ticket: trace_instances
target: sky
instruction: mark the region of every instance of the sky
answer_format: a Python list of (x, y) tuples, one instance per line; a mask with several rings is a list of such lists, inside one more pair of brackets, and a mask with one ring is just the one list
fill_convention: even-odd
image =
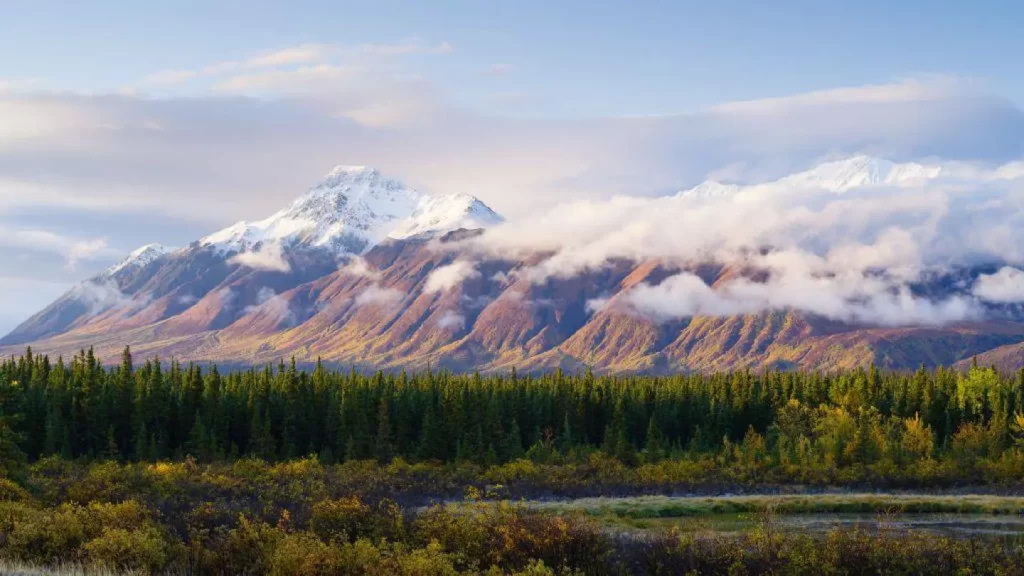
[(149, 241), (179, 246), (237, 220), (260, 218), (285, 205), (336, 164), (369, 164), (430, 192), (472, 192), (508, 218), (527, 218), (564, 202), (606, 199), (618, 194), (658, 196), (713, 178), (748, 182), (768, 180), (830, 158), (865, 153), (899, 161), (927, 158), (999, 166), (1024, 156), (1024, 75), (1019, 74), (1024, 8), (1019, 2), (549, 2), (245, 1), (63, 2), (4, 0), (0, 5), (0, 149), (0, 253), (7, 264), (0, 273), (0, 332), (5, 332), (63, 292)]

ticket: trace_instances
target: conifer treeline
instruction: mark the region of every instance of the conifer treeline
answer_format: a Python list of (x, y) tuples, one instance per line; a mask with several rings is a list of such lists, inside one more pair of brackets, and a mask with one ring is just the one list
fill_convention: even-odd
[(856, 370), (834, 375), (791, 372), (596, 376), (588, 372), (535, 375), (458, 375), (446, 372), (364, 374), (331, 370), (319, 364), (311, 372), (297, 369), (294, 362), (222, 374), (217, 368), (150, 361), (136, 367), (127, 348), (118, 367), (104, 367), (89, 350), (66, 362), (28, 353), (0, 364), (0, 453), (10, 462), (15, 445), (30, 460), (48, 456), (150, 460), (190, 456), (208, 460), (250, 455), (272, 460), (318, 454), (323, 462), (370, 458), (498, 463), (545, 451), (566, 454), (574, 450), (599, 449), (628, 463), (724, 450), (734, 444), (793, 460), (815, 455), (836, 464), (907, 458), (928, 458), (972, 450), (971, 457), (997, 457), (1004, 451), (1024, 446), (1024, 371), (1010, 378), (977, 366), (966, 374), (944, 369), (911, 373)]

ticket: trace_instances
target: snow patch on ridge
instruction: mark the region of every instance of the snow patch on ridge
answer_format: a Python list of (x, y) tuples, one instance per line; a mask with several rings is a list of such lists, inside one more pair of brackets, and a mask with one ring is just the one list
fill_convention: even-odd
[(811, 169), (784, 177), (772, 182), (744, 186), (733, 184), (725, 184), (712, 180), (706, 181), (692, 188), (678, 192), (677, 197), (706, 199), (733, 195), (743, 190), (756, 187), (765, 187), (789, 189), (818, 189), (839, 194), (855, 189), (876, 186), (887, 186), (903, 188), (921, 185), (945, 175), (943, 166), (914, 163), (898, 163), (864, 155), (859, 155), (847, 159), (819, 164)]
[(130, 268), (142, 268), (159, 258), (175, 250), (174, 248), (168, 248), (159, 244), (154, 243), (143, 246), (132, 252), (125, 259), (106, 270), (104, 276), (111, 276), (123, 270)]

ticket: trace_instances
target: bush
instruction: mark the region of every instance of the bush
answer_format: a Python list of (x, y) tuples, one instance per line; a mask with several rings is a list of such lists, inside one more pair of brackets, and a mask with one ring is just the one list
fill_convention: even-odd
[(32, 498), (27, 491), (16, 483), (6, 478), (0, 477), (0, 502), (14, 501), (15, 502), (24, 502), (28, 501)]
[(284, 537), (284, 532), (262, 521), (240, 516), (237, 527), (217, 534), (205, 548), (211, 553), (200, 558), (199, 573), (229, 574), (266, 574), (269, 570), (277, 543)]
[(170, 559), (170, 546), (160, 531), (154, 527), (147, 527), (130, 531), (122, 528), (106, 528), (101, 535), (83, 544), (84, 558), (92, 564), (118, 570), (138, 571), (145, 573), (160, 572)]
[(8, 555), (19, 560), (47, 564), (58, 562), (69, 562), (77, 560), (81, 546), (88, 538), (86, 527), (79, 513), (80, 508), (68, 505), (63, 505), (56, 509), (22, 517), (14, 523), (13, 528), (7, 536), (5, 549)]
[(270, 561), (270, 575), (275, 576), (314, 576), (350, 573), (344, 570), (343, 557), (339, 550), (328, 545), (309, 533), (301, 533), (286, 536), (278, 542)]

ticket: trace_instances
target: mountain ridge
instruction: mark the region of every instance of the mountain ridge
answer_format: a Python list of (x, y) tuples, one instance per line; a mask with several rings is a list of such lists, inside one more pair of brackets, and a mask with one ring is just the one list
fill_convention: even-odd
[[(643, 257), (614, 258), (564, 274), (533, 274), (552, 255), (544, 251), (486, 249), (487, 230), (504, 220), (472, 195), (425, 195), (368, 167), (339, 166), (285, 208), (262, 220), (236, 223), (178, 250), (147, 244), (104, 273), (76, 287), (0, 341), (0, 352), (10, 353), (29, 343), (40, 352), (64, 355), (92, 345), (101, 358), (114, 360), (126, 344), (139, 354), (231, 363), (271, 362), (283, 357), (390, 369), (436, 366), (460, 370), (532, 370), (592, 368), (603, 371), (659, 372), (740, 369), (844, 369), (873, 363), (896, 369), (953, 364), (971, 356), (1024, 343), (1024, 314), (1015, 303), (988, 306), (984, 315), (953, 321), (891, 326), (830, 318), (788, 305), (759, 310), (741, 306), (734, 312), (659, 317), (643, 312), (634, 298), (638, 290), (657, 291), (673, 278), (689, 277), (707, 299), (734, 286), (757, 287), (772, 281), (777, 272), (742, 261), (699, 260), (686, 263)], [(913, 187), (949, 175), (942, 166), (894, 163), (864, 156), (829, 163), (764, 184), (724, 185), (710, 181), (675, 195), (715, 197), (805, 187), (829, 195), (883, 187)], [(996, 267), (957, 270), (926, 277), (903, 294), (891, 295), (894, 303), (909, 297), (909, 290), (932, 301), (967, 290)], [(732, 310), (731, 304), (711, 301), (708, 309)]]

